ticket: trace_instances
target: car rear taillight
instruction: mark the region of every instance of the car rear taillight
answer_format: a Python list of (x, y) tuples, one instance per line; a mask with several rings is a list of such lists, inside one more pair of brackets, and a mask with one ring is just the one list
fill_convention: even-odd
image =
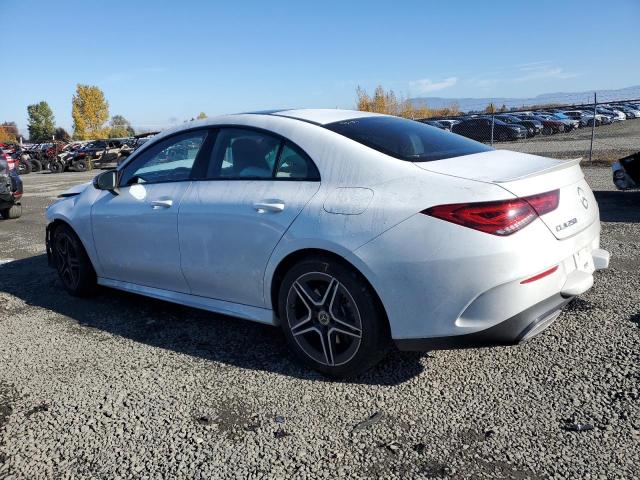
[(451, 204), (435, 206), (422, 211), (421, 213), (443, 220), (487, 233), (500, 236), (508, 236), (520, 230), (540, 216), (550, 212), (557, 208), (559, 201), (559, 190), (553, 191), (526, 197), (500, 201), (471, 203)]

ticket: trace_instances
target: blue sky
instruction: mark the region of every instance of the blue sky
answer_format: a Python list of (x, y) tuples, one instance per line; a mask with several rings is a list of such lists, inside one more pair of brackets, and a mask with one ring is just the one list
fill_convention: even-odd
[(71, 128), (71, 99), (77, 83), (97, 85), (105, 92), (112, 114), (122, 114), (138, 127), (163, 127), (197, 115), (201, 111), (213, 114), (282, 107), (354, 107), (357, 84), (372, 90), (378, 83), (407, 96), (478, 97), (525, 97), (549, 92), (620, 88), (640, 84), (640, 0), (578, 1), (539, 0), (535, 1), (320, 1), (128, 1), (0, 0), (2, 74), (0, 81), (0, 121), (15, 121), (26, 131), (26, 105), (44, 100), (50, 103), (59, 125)]

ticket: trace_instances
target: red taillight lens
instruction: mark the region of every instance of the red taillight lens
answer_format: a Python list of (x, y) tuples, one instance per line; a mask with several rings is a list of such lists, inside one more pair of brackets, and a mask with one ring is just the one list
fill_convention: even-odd
[(557, 208), (559, 201), (559, 190), (527, 197), (501, 201), (440, 205), (425, 210), (421, 213), (470, 228), (495, 235), (504, 236), (510, 235), (522, 229), (538, 217)]
[(539, 216), (541, 216), (554, 210), (558, 207), (559, 203), (560, 190), (555, 190), (549, 192), (543, 193), (522, 198), (529, 203), (533, 208)]

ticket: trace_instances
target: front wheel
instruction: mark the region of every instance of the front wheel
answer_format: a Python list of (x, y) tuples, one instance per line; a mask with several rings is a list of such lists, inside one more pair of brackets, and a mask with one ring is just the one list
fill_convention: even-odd
[(77, 296), (87, 296), (94, 292), (97, 284), (96, 273), (86, 252), (79, 238), (71, 228), (66, 225), (59, 225), (53, 233), (51, 244), (54, 264), (65, 289), (72, 295)]
[(19, 204), (15, 204), (10, 207), (11, 208), (5, 209), (0, 211), (0, 216), (4, 219), (16, 219), (20, 217), (22, 213), (22, 206)]
[(30, 161), (20, 159), (18, 163), (18, 173), (21, 175), (25, 175), (31, 173), (32, 169)]
[(388, 325), (376, 296), (363, 278), (349, 267), (330, 258), (314, 257), (295, 264), (285, 276), (280, 288), (278, 303), (282, 329), (290, 347), (299, 359), (310, 367), (328, 376), (337, 377), (353, 376), (363, 372), (373, 366), (384, 356), (389, 340)]

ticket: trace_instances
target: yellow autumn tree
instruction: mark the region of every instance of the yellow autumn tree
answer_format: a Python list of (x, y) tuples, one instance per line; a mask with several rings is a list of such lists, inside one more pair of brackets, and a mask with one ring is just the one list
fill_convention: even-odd
[(204, 119), (208, 118), (205, 112), (200, 112), (198, 116), (195, 118), (200, 119)]
[(104, 126), (109, 118), (109, 106), (102, 91), (96, 86), (84, 85), (78, 84), (75, 95), (72, 100), (72, 111), (74, 134), (74, 138), (84, 140), (107, 137), (109, 128)]
[(493, 103), (489, 103), (485, 109), (485, 113), (487, 113), (491, 114), (496, 113), (497, 110), (494, 104)]
[(380, 85), (376, 87), (372, 97), (364, 89), (358, 86), (356, 90), (357, 102), (355, 107), (359, 110), (392, 115), (414, 119), (427, 118), (433, 115), (432, 111), (425, 106), (421, 107), (415, 107), (411, 101), (403, 96), (399, 96), (392, 90), (386, 90)]

